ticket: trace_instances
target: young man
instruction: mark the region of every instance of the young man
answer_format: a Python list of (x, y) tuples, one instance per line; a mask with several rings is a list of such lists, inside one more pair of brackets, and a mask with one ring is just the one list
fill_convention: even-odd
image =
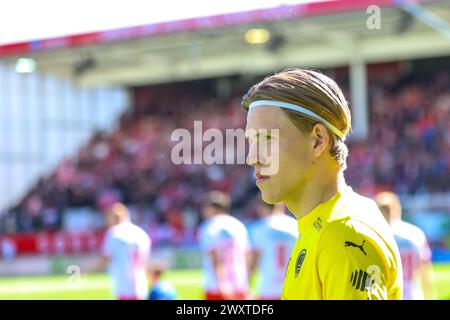
[(272, 204), (284, 202), (297, 219), (300, 237), (295, 245), (287, 270), (281, 299), (402, 299), (402, 272), (399, 252), (392, 231), (374, 201), (359, 195), (346, 185), (343, 174), (346, 164), (347, 149), (344, 142), (350, 128), (351, 117), (347, 103), (341, 90), (333, 80), (318, 72), (300, 69), (289, 69), (266, 78), (252, 87), (242, 100), (242, 107), (248, 111), (246, 133), (249, 144), (247, 163), (255, 168), (256, 183), (265, 201)]
[(404, 287), (403, 294), (405, 300), (412, 300), (435, 299), (434, 289), (432, 284), (431, 253), (426, 237), (423, 231), (417, 227), (409, 223), (402, 221), (401, 217), (402, 213), (401, 203), (397, 195), (391, 192), (382, 192), (376, 195), (375, 199), (382, 213), (391, 226), (393, 230), (395, 238), (399, 247), (402, 262)]
[(298, 236), (298, 229), (296, 220), (285, 213), (285, 205), (281, 203), (274, 206), (262, 202), (258, 197), (257, 211), (260, 218), (255, 224), (250, 233), (250, 237), (252, 244), (252, 255), (250, 271), (252, 272), (259, 271), (259, 275), (258, 298), (262, 300), (278, 300), (280, 297), (287, 265), (292, 251)]
[(224, 300), (235, 299), (239, 300), (246, 299), (249, 292), (248, 281), (249, 243), (247, 230), (243, 224), (235, 218), (229, 215), (230, 205), (230, 199), (228, 195), (218, 191), (214, 191), (207, 194), (202, 213), (205, 220), (200, 227), (199, 238), (204, 257), (203, 262), (205, 286), (205, 295), (207, 300)]
[(145, 231), (131, 222), (128, 210), (122, 203), (116, 203), (106, 212), (106, 221), (109, 228), (106, 232), (102, 249), (102, 255), (100, 265), (102, 267), (108, 266), (108, 270), (112, 280), (113, 295), (120, 300), (128, 300), (147, 299), (148, 294), (147, 265), (150, 252), (151, 240)]

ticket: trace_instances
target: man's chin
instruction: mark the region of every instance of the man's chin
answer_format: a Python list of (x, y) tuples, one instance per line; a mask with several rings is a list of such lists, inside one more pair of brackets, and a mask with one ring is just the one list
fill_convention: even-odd
[(267, 190), (264, 190), (264, 188), (260, 188), (261, 193), (261, 197), (264, 202), (268, 204), (276, 204), (280, 202), (281, 202), (280, 195), (278, 194), (274, 194), (274, 193)]

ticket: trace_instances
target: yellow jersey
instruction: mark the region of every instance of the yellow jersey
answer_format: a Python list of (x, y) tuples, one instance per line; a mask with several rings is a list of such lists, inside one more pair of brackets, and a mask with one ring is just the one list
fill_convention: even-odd
[(332, 198), (316, 207), (309, 213), (298, 220), (299, 235), (286, 270), (285, 279), (281, 298), (298, 300), (311, 299), (362, 299), (366, 300), (393, 299), (402, 299), (402, 269), (399, 251), (390, 227), (382, 215), (374, 201), (357, 194), (350, 187), (346, 187)]

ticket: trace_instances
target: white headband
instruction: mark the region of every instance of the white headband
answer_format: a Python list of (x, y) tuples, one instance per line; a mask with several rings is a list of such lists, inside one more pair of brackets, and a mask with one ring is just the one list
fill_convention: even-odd
[(344, 133), (320, 116), (310, 110), (300, 106), (293, 104), (279, 101), (265, 100), (259, 100), (252, 102), (249, 106), (249, 112), (253, 108), (259, 106), (265, 105), (274, 106), (287, 109), (293, 110), (311, 117), (323, 123), (327, 127), (343, 141), (345, 137)]

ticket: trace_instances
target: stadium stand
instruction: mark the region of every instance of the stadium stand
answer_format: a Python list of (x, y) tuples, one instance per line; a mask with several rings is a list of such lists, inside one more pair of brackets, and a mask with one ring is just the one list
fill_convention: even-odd
[[(22, 200), (8, 212), (15, 216), (17, 232), (60, 229), (62, 218), (67, 208), (90, 207), (99, 211), (112, 202), (120, 200), (132, 206), (139, 224), (147, 226), (156, 244), (180, 245), (194, 242), (196, 227), (200, 221), (199, 206), (201, 197), (206, 191), (216, 189), (231, 192), (234, 208), (233, 212), (245, 219), (251, 219), (251, 213), (246, 207), (249, 197), (256, 192), (252, 179), (252, 171), (244, 165), (174, 165), (170, 160), (171, 149), (174, 144), (170, 139), (172, 131), (177, 128), (186, 128), (192, 131), (193, 120), (203, 120), (203, 128), (244, 128), (245, 114), (239, 107), (242, 91), (238, 85), (229, 97), (212, 99), (210, 80), (187, 83), (135, 88), (135, 105), (124, 114), (112, 133), (97, 133), (73, 157), (65, 159), (50, 175), (41, 178)], [(400, 194), (416, 194), (430, 192), (449, 192), (445, 179), (450, 175), (450, 96), (447, 91), (449, 84), (449, 73), (442, 71), (431, 72), (427, 77), (396, 69), (389, 72), (376, 72), (384, 68), (376, 68), (369, 72), (370, 112), (370, 133), (366, 141), (349, 143), (350, 155), (345, 175), (350, 185), (364, 194), (371, 195), (382, 189), (391, 189)], [(337, 73), (338, 82), (346, 88), (346, 78)]]

